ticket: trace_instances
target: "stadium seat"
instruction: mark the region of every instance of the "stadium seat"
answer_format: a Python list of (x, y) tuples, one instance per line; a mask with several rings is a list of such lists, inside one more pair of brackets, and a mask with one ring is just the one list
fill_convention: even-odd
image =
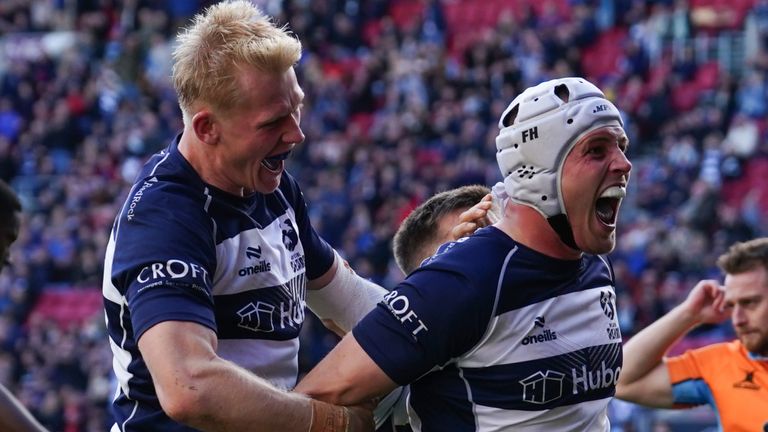
[(62, 328), (68, 328), (74, 325), (79, 325), (102, 312), (102, 297), (100, 289), (88, 288), (55, 287), (46, 289), (41, 293), (30, 314), (29, 320), (36, 320), (42, 318), (49, 318)]
[(424, 5), (421, 1), (402, 0), (394, 1), (390, 7), (390, 15), (393, 21), (398, 28), (403, 29), (408, 28), (421, 21), (423, 13)]
[(699, 88), (696, 82), (692, 81), (693, 82), (684, 82), (677, 85), (672, 89), (671, 101), (672, 107), (678, 112), (683, 112), (691, 110), (698, 102), (700, 93)]
[(600, 82), (604, 79), (617, 73), (619, 65), (619, 59), (623, 56), (622, 49), (623, 43), (627, 35), (626, 29), (616, 28), (602, 33), (594, 44), (583, 51), (581, 62), (582, 68), (587, 78)]
[(710, 61), (699, 66), (694, 79), (699, 90), (707, 90), (716, 88), (718, 84), (720, 71), (718, 61)]

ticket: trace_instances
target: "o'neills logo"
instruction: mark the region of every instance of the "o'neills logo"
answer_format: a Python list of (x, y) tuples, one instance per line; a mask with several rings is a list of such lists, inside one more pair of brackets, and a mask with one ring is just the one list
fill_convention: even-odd
[(262, 260), (255, 265), (242, 268), (238, 271), (238, 275), (242, 277), (244, 276), (256, 274), (264, 272), (268, 272), (271, 271), (271, 263), (266, 261)]
[(534, 328), (541, 328), (544, 330), (538, 334), (534, 334), (526, 336), (522, 341), (522, 345), (526, 345), (545, 342), (551, 341), (557, 339), (557, 335), (555, 331), (545, 328), (546, 322), (546, 318), (543, 316), (536, 316), (534, 322)]
[(533, 335), (526, 336), (522, 341), (522, 345), (526, 345), (551, 341), (557, 339), (557, 335), (556, 332), (549, 329), (545, 329), (542, 333)]
[(260, 244), (256, 246), (250, 246), (245, 249), (245, 254), (248, 259), (258, 259), (259, 261), (254, 265), (244, 267), (238, 270), (238, 275), (241, 277), (252, 275), (264, 272), (271, 272), (271, 263), (265, 260), (261, 260), (262, 254), (262, 248)]

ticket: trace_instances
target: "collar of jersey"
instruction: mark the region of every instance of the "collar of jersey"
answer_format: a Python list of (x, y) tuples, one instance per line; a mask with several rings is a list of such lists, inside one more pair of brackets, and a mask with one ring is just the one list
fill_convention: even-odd
[(759, 361), (768, 362), (768, 356), (764, 356), (751, 352), (748, 351), (748, 355), (751, 360)]

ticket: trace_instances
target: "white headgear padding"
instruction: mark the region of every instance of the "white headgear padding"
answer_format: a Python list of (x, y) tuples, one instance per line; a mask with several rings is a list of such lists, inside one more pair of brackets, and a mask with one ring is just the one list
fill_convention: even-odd
[(560, 175), (565, 158), (582, 135), (598, 127), (613, 125), (624, 127), (619, 111), (605, 96), (601, 90), (584, 78), (570, 77), (547, 81), (527, 89), (513, 100), (501, 116), (499, 123), (500, 132), (496, 139), (497, 159), (504, 181), (507, 194), (513, 201), (533, 207), (547, 218), (566, 214), (560, 191)]

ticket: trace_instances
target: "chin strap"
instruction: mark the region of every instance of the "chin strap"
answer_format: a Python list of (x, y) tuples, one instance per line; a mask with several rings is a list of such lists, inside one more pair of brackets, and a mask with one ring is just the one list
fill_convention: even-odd
[(550, 225), (558, 235), (563, 243), (574, 249), (579, 250), (579, 249), (575, 242), (571, 226), (566, 215), (562, 213), (548, 218), (547, 219)]

